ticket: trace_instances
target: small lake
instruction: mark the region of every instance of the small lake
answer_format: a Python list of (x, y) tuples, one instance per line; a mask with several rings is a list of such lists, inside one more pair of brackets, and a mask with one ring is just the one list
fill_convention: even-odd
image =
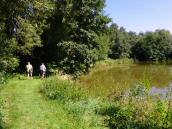
[(117, 90), (126, 90), (130, 87), (137, 83), (142, 82), (146, 79), (149, 79), (152, 87), (163, 88), (169, 86), (172, 81), (172, 65), (166, 65), (148, 64), (134, 64), (130, 65), (117, 65), (111, 68), (102, 66), (103, 67), (94, 70), (88, 75), (82, 76), (80, 79), (80, 83), (86, 87), (88, 90), (89, 88), (90, 93), (98, 95), (107, 95), (112, 93), (116, 91)]

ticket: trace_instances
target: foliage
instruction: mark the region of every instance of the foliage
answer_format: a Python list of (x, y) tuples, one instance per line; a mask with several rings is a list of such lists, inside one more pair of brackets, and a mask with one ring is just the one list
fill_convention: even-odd
[[(88, 0), (84, 1), (76, 0), (66, 1), (62, 1), (58, 0), (56, 3), (56, 9), (54, 13), (54, 17), (51, 21), (51, 25), (49, 30), (47, 30), (47, 35), (46, 33), (48, 45), (46, 42), (45, 49), (47, 48), (50, 50), (46, 50), (47, 57), (46, 57), (48, 61), (55, 61), (58, 65), (60, 63), (61, 68), (64, 68), (64, 71), (68, 73), (73, 74), (77, 76), (83, 73), (88, 72), (88, 70), (98, 59), (106, 57), (107, 50), (105, 49), (109, 49), (104, 45), (109, 41), (105, 37), (105, 32), (107, 23), (111, 20), (106, 16), (104, 16), (103, 12), (103, 8), (105, 5), (105, 0), (90, 1)], [(48, 57), (51, 55), (51, 58)]]
[(102, 34), (98, 37), (98, 41), (100, 45), (98, 53), (98, 60), (106, 60), (108, 57), (109, 52), (110, 48), (110, 36), (109, 38), (108, 34)]
[(36, 47), (40, 47), (42, 42), (40, 37), (44, 29), (48, 27), (47, 19), (51, 16), (53, 8), (54, 8), (53, 1), (49, 0), (35, 0), (37, 1), (29, 0), (3, 0), (1, 1), (0, 2), (0, 16), (1, 14), (0, 21), (0, 43), (3, 45), (1, 46), (8, 45), (4, 47), (0, 47), (0, 55), (3, 55), (0, 61), (1, 65), (4, 62), (13, 62), (14, 60), (14, 65), (8, 66), (9, 67), (13, 67), (12, 70), (14, 70), (14, 68), (18, 67), (19, 60), (17, 60), (17, 58), (21, 59), (21, 57), (27, 55), (31, 55), (34, 48)]
[(41, 90), (45, 95), (46, 96), (51, 99), (56, 99), (60, 101), (61, 102), (72, 101), (76, 101), (81, 100), (85, 98), (86, 98), (86, 97), (83, 90), (78, 86), (74, 85), (72, 82), (68, 81), (58, 80), (60, 79), (53, 77), (55, 78), (50, 78), (44, 81), (43, 86)]
[(91, 128), (95, 129), (93, 128), (101, 129), (99, 128), (104, 128), (103, 121), (104, 121), (103, 117), (102, 117), (96, 113), (96, 110), (99, 106), (99, 101), (96, 99), (89, 99), (91, 100), (83, 101), (73, 102), (69, 102), (64, 105), (64, 109), (68, 111), (68, 113), (73, 115), (73, 119), (77, 121), (78, 123), (77, 128), (82, 127), (91, 129)]
[(154, 32), (148, 32), (143, 35), (145, 36), (141, 36), (141, 38), (137, 44), (133, 47), (132, 52), (133, 50), (133, 55), (138, 59), (142, 61), (149, 60), (156, 61), (156, 60), (160, 61), (165, 60), (169, 57), (168, 56), (171, 52), (172, 41), (172, 37), (169, 31), (163, 30), (157, 30)]
[(144, 85), (145, 84), (139, 83), (141, 84), (135, 84), (134, 87), (132, 87), (129, 91), (129, 95), (135, 97), (146, 97), (148, 95), (149, 91)]
[(73, 43), (75, 42), (64, 42), (58, 45), (60, 46), (64, 54), (64, 60), (61, 61), (61, 66), (65, 73), (71, 74), (75, 74), (73, 75), (78, 76), (84, 73), (88, 72), (88, 71), (92, 64), (93, 65), (96, 60), (97, 56), (96, 54), (96, 50), (89, 50), (87, 46), (88, 45)]
[(132, 129), (136, 129), (134, 128), (141, 129), (146, 129), (144, 128), (150, 129), (157, 128), (155, 129), (170, 128), (172, 127), (172, 123), (170, 119), (172, 118), (171, 109), (171, 100), (159, 100), (161, 99), (155, 100), (156, 99), (149, 97), (151, 96), (146, 96), (149, 94), (145, 94), (144, 86), (141, 87), (143, 88), (137, 86), (135, 90), (130, 89), (133, 94), (129, 94), (129, 96), (124, 95), (119, 99), (117, 99), (113, 98), (117, 101), (113, 102), (103, 103), (99, 110), (100, 114), (101, 114), (106, 117), (105, 123), (112, 129), (116, 128), (121, 129), (127, 129), (125, 128)]
[[(73, 120), (73, 119), (70, 114), (67, 114), (67, 111), (58, 103), (56, 103), (52, 100), (46, 101), (48, 100), (44, 98), (46, 97), (41, 96), (40, 92), (38, 92), (42, 82), (41, 80), (37, 79), (28, 80), (27, 78), (20, 80), (15, 77), (15, 78), (10, 79), (8, 83), (1, 91), (0, 98), (1, 96), (3, 103), (4, 101), (4, 105), (0, 105), (1, 106), (3, 106), (2, 111), (3, 118), (4, 122), (4, 128), (15, 129), (35, 129), (39, 128), (48, 129), (57, 129), (55, 128), (64, 129), (77, 129), (77, 121)], [(27, 123), (29, 122), (30, 124)]]
[(140, 61), (162, 61), (171, 58), (172, 44), (172, 36), (169, 31), (165, 30), (156, 30), (155, 32), (151, 32), (141, 33), (137, 35), (135, 32), (128, 32), (122, 27), (119, 28), (116, 24), (113, 23), (109, 28), (108, 33), (110, 36), (110, 46), (109, 57), (113, 59), (128, 58), (132, 58), (137, 59)]
[[(83, 99), (77, 96), (77, 102), (76, 99), (71, 99), (71, 97), (60, 97), (64, 95), (66, 96), (70, 96), (69, 93), (73, 94), (73, 86), (68, 83), (70, 82), (60, 80), (56, 80), (48, 79), (46, 83), (44, 81), (44, 85), (48, 86), (50, 88), (44, 88), (44, 94), (48, 97), (52, 99), (56, 99), (62, 103), (63, 107), (68, 113), (72, 115), (74, 120), (78, 121), (78, 128), (80, 126), (89, 128), (94, 127), (108, 127), (111, 129), (117, 128), (120, 129), (136, 129), (134, 128), (141, 129), (146, 129), (144, 128), (151, 129), (155, 128), (158, 129), (167, 128), (171, 128), (172, 124), (171, 119), (172, 119), (171, 100), (166, 99), (162, 100), (163, 99), (154, 98), (154, 96), (149, 96), (149, 90), (142, 84), (137, 84), (127, 92), (121, 93), (119, 98), (118, 90), (116, 93), (118, 95), (114, 95), (110, 100), (108, 99), (99, 98), (99, 100), (91, 97), (88, 99)], [(79, 94), (83, 94), (83, 89), (76, 93)], [(55, 93), (59, 97), (53, 97)], [(66, 87), (65, 89), (61, 90), (61, 87)], [(60, 88), (53, 88), (58, 86)], [(47, 95), (46, 93), (50, 94), (52, 95)], [(67, 87), (72, 87), (71, 89)], [(48, 81), (48, 85), (46, 84)], [(74, 90), (75, 92), (75, 87)]]
[[(12, 0), (9, 0), (5, 1), (1, 1), (0, 3), (1, 5), (0, 10), (1, 20), (1, 24), (5, 27), (1, 29), (2, 32), (7, 34), (9, 38), (15, 38), (15, 40), (18, 46), (21, 46), (17, 49), (23, 54), (30, 54), (30, 52), (33, 48), (35, 46), (39, 46), (41, 41), (40, 40), (40, 35), (42, 32), (42, 30), (46, 24), (46, 19), (50, 16), (51, 8), (53, 7), (51, 2), (50, 0), (42, 1), (37, 0), (39, 1), (25, 0), (27, 1), (18, 0), (10, 1)], [(46, 4), (44, 3), (45, 1), (46, 3)]]
[(4, 34), (0, 34), (0, 45), (1, 43), (0, 48), (0, 72), (9, 72), (13, 70), (17, 67), (19, 62), (17, 58), (13, 55), (15, 50), (17, 47), (16, 42), (15, 44), (15, 39), (11, 39), (7, 38), (8, 37)]
[(129, 58), (131, 53), (131, 45), (133, 44), (129, 43), (132, 41), (132, 37), (131, 39), (129, 33), (127, 33), (123, 27), (119, 28), (115, 25), (113, 23), (110, 27), (110, 33), (113, 37), (114, 35), (114, 39), (112, 39), (110, 50), (109, 57), (114, 59)]
[(57, 102), (63, 107), (66, 112), (67, 110), (68, 115), (72, 116), (72, 119), (78, 123), (76, 126), (78, 128), (98, 128), (96, 129), (102, 128), (103, 119), (100, 115), (96, 114), (96, 109), (97, 109), (99, 105), (99, 101), (96, 99), (90, 99), (88, 98), (86, 90), (80, 86), (77, 85), (72, 82), (67, 81), (65, 80), (61, 80), (55, 77), (51, 78), (50, 78), (44, 81), (43, 86), (41, 89), (42, 93), (50, 99), (57, 100), (56, 102)]
[(3, 86), (6, 82), (7, 79), (5, 73), (4, 72), (0, 72), (0, 90), (2, 85)]
[(97, 61), (95, 66), (92, 70), (91, 72), (95, 70), (105, 69), (106, 67), (109, 68), (114, 67), (114, 66), (122, 64), (123, 65), (130, 64), (134, 64), (134, 60), (132, 59), (127, 58), (121, 59), (116, 59), (116, 60), (108, 58), (109, 59), (98, 61)]
[(3, 107), (3, 102), (1, 98), (0, 99), (0, 129), (3, 129), (4, 123), (3, 116), (4, 118), (2, 109)]

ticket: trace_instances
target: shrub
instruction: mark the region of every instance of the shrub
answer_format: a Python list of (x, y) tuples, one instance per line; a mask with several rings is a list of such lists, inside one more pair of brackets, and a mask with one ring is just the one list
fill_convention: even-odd
[(83, 44), (78, 44), (75, 42), (70, 41), (68, 42), (63, 42), (57, 45), (62, 49), (64, 55), (63, 59), (60, 63), (61, 67), (65, 73), (70, 74), (71, 74), (77, 77), (78, 76), (84, 73), (88, 72), (89, 68), (94, 64), (98, 57), (97, 58), (97, 54), (96, 49), (90, 49), (87, 45)]
[(166, 100), (156, 99), (150, 96), (147, 96), (144, 86), (138, 85), (135, 88), (130, 90), (131, 94), (129, 96), (123, 95), (123, 98), (116, 100), (116, 98), (114, 102), (109, 102), (109, 104), (105, 103), (99, 110), (100, 114), (106, 117), (105, 121), (107, 125), (108, 126), (112, 129), (116, 128), (119, 129), (155, 129), (172, 128), (172, 117), (171, 100)]
[(14, 75), (10, 74), (5, 73), (7, 72), (0, 72), (0, 87), (7, 83), (7, 82), (9, 79), (10, 78)]
[(4, 72), (0, 72), (0, 86), (5, 83), (5, 81)]
[(89, 98), (83, 87), (77, 86), (72, 82), (64, 80), (60, 80), (54, 77), (52, 78), (46, 79), (42, 88), (42, 92), (49, 98), (58, 100), (69, 116), (71, 116), (78, 128), (98, 128), (96, 129), (107, 127), (111, 129), (159, 129), (172, 128), (172, 111), (171, 100), (167, 99), (161, 100), (163, 99), (156, 98), (149, 96), (148, 88), (144, 86), (144, 83), (137, 84), (127, 92), (120, 94), (120, 98), (114, 95), (114, 100), (113, 98), (109, 99), (97, 99)]
[(52, 78), (48, 78), (48, 79), (44, 81), (43, 86), (41, 90), (48, 98), (53, 99), (59, 100), (61, 102), (76, 101), (81, 100), (86, 98), (86, 93), (82, 90), (80, 86), (77, 86), (73, 84), (75, 83), (65, 80), (61, 80), (57, 78), (53, 77)]

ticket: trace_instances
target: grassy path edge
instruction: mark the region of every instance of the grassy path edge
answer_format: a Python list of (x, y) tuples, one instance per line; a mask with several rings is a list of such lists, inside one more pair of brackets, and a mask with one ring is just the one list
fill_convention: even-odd
[[(68, 120), (65, 120), (69, 118), (68, 117), (63, 109), (58, 103), (54, 103), (53, 101), (48, 100), (48, 101), (40, 94), (39, 89), (40, 91), (41, 80), (37, 79), (29, 80), (23, 80), (13, 79), (9, 81), (9, 82), (2, 91), (0, 95), (5, 103), (4, 108), (4, 119), (6, 124), (6, 128), (9, 129), (56, 129), (71, 128)], [(68, 126), (70, 127), (65, 127)]]

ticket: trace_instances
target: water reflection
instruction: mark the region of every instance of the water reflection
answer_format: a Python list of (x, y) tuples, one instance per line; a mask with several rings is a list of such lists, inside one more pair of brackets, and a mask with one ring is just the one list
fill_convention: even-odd
[(83, 76), (80, 78), (80, 82), (90, 90), (90, 92), (93, 92), (99, 95), (108, 94), (115, 91), (116, 90), (124, 90), (128, 89), (134, 85), (135, 84), (141, 82), (143, 82), (145, 78), (149, 80), (152, 86), (157, 86), (152, 88), (152, 92), (151, 93), (155, 91), (160, 92), (162, 89), (162, 91), (167, 90), (162, 87), (168, 86), (172, 79), (172, 69), (171, 65), (166, 65), (148, 64), (135, 64), (131, 65), (121, 65), (115, 66), (111, 68), (105, 67), (103, 67), (97, 70), (93, 70), (89, 75)]
[(172, 99), (172, 84), (170, 84), (170, 86), (163, 88), (152, 87), (149, 94), (151, 96), (157, 96), (161, 98), (162, 99)]

